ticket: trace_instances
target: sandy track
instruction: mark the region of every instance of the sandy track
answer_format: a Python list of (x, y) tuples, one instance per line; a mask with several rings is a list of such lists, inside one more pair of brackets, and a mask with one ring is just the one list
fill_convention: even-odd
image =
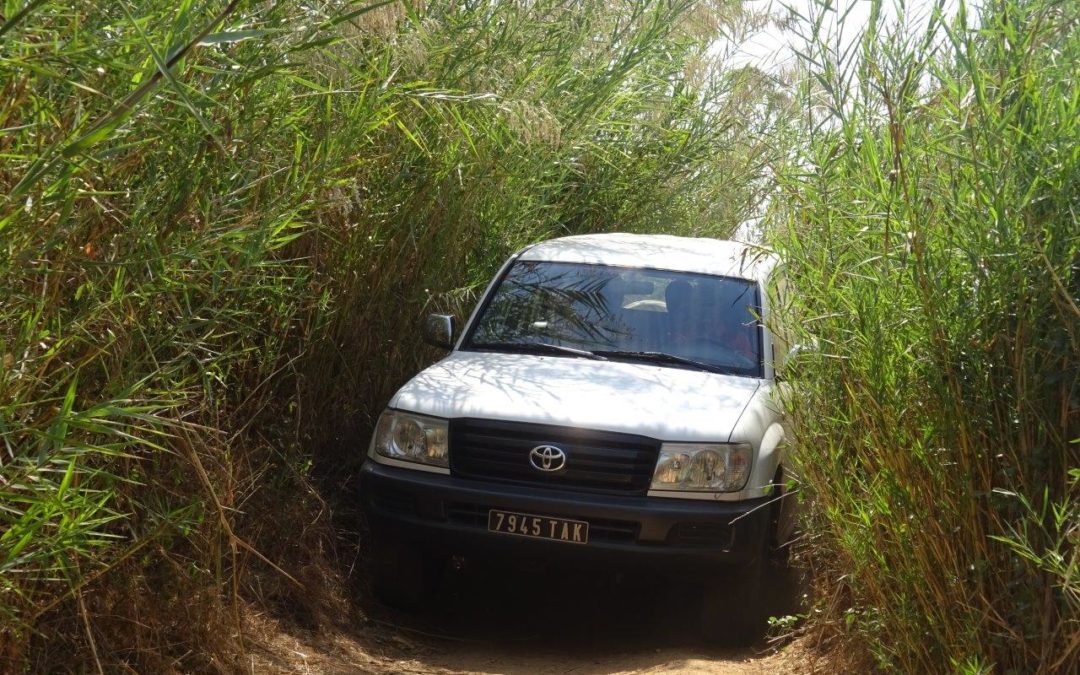
[(364, 620), (332, 630), (304, 631), (253, 613), (251, 672), (302, 673), (497, 673), (594, 675), (620, 673), (703, 673), (741, 675), (814, 671), (808, 652), (798, 642), (774, 653), (765, 645), (742, 649), (723, 648), (701, 638), (696, 631), (695, 584), (649, 574), (629, 578), (552, 570), (474, 568), (451, 575), (438, 596), (419, 614), (406, 614), (369, 602)]

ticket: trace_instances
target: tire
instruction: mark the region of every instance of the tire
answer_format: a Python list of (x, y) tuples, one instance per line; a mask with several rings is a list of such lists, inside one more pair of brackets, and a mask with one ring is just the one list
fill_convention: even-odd
[(727, 646), (749, 646), (761, 639), (766, 633), (768, 616), (765, 607), (765, 565), (763, 560), (759, 559), (746, 567), (733, 570), (717, 579), (706, 580), (703, 591), (700, 624), (701, 632), (707, 642)]
[(769, 615), (776, 606), (777, 581), (784, 576), (787, 568), (787, 547), (777, 547), (776, 534), (778, 528), (779, 502), (775, 501), (770, 508), (758, 554), (751, 562), (705, 582), (700, 619), (701, 630), (707, 641), (728, 646), (749, 646), (763, 638), (767, 632)]
[(445, 566), (445, 560), (403, 543), (385, 540), (375, 540), (372, 555), (373, 589), (376, 597), (384, 604), (394, 608), (412, 611), (420, 610), (438, 589)]

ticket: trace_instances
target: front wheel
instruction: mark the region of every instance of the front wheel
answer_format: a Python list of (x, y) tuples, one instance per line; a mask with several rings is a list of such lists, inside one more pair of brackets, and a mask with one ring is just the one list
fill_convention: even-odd
[(707, 641), (729, 646), (749, 646), (764, 636), (767, 628), (768, 618), (764, 600), (764, 561), (759, 559), (746, 567), (734, 570), (718, 578), (706, 581), (704, 585), (700, 618), (701, 630)]
[[(777, 498), (771, 503), (765, 535), (758, 554), (752, 562), (706, 581), (702, 599), (701, 626), (706, 639), (728, 645), (748, 646), (761, 639), (767, 632), (769, 615), (774, 614), (781, 615), (793, 609), (797, 586), (793, 579), (789, 557), (790, 547), (777, 540), (781, 501)], [(778, 484), (782, 475), (779, 470), (773, 484)]]

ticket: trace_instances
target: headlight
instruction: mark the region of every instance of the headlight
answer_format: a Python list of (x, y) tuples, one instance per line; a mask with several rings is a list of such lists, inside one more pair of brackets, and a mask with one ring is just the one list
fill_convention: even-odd
[(439, 419), (391, 410), (387, 410), (381, 416), (377, 424), (373, 446), (374, 452), (383, 457), (441, 467), (448, 467), (447, 421)]
[(655, 490), (731, 492), (741, 490), (749, 478), (752, 455), (752, 447), (749, 443), (719, 444), (663, 443), (661, 448), (650, 489)]

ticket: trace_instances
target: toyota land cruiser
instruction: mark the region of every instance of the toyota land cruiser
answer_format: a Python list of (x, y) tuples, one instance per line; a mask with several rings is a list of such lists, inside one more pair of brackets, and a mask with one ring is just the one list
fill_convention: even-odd
[(523, 249), (505, 263), (460, 331), (451, 316), (430, 315), (423, 328), (426, 341), (451, 351), (442, 360), (418, 374), (397, 392), (378, 421), (362, 473), (361, 492), (374, 538), (374, 587), (385, 598), (402, 603), (417, 602), (446, 554), (482, 555), (518, 554), (546, 560), (598, 561), (607, 566), (646, 564), (700, 575), (709, 623), (750, 638), (764, 625), (758, 596), (791, 526), (789, 500), (782, 499), (786, 458), (785, 433), (771, 399), (786, 344), (768, 329), (767, 283), (777, 261), (770, 255), (736, 242), (657, 235), (601, 234), (552, 239)]

